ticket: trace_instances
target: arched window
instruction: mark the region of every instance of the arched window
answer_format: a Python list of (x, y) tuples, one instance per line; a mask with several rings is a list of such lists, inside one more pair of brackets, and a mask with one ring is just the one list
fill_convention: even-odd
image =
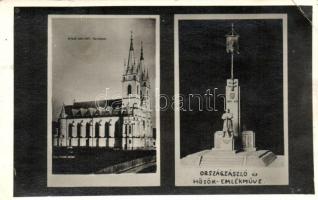
[(81, 126), (82, 126), (79, 122), (77, 125), (77, 137), (80, 138), (81, 136)]
[(139, 85), (137, 85), (137, 94), (139, 94)]
[(68, 134), (69, 132), (69, 137), (72, 138), (73, 137), (72, 133), (73, 129), (72, 130), (73, 125), (71, 124), (69, 124), (68, 130), (69, 128)]
[(131, 126), (129, 126), (129, 133), (131, 133)]
[(125, 125), (125, 134), (127, 134), (127, 125)]
[(128, 95), (132, 94), (131, 93), (131, 88), (132, 90), (131, 85), (128, 85), (127, 92)]
[(143, 121), (143, 129), (145, 129), (145, 121)]
[(100, 125), (97, 121), (95, 124), (95, 137), (98, 138), (100, 137), (99, 128)]
[(105, 137), (107, 137), (108, 139), (109, 135), (109, 124), (107, 121), (105, 124)]
[[(123, 129), (122, 128), (122, 124), (121, 119), (118, 119), (115, 123), (115, 128), (114, 137), (116, 138), (120, 138), (122, 137), (122, 133)], [(121, 145), (121, 142), (120, 143)]]
[(90, 136), (90, 125), (88, 122), (86, 125), (86, 138), (89, 138)]

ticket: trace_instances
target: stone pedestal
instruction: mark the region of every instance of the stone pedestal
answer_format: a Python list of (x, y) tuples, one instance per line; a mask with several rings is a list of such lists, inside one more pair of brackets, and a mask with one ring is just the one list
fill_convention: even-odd
[(238, 137), (239, 136), (240, 128), (240, 89), (238, 81), (238, 79), (227, 79), (226, 92), (226, 109), (229, 109), (231, 114), (233, 115), (233, 120), (232, 118), (233, 126), (233, 133), (235, 137)]
[(187, 165), (205, 167), (240, 167), (244, 166), (255, 167), (266, 167), (271, 165), (278, 157), (272, 152), (267, 150), (249, 151), (244, 151), (236, 153), (231, 153), (231, 151), (213, 150), (203, 150), (205, 151), (195, 153), (182, 158), (181, 162), (183, 165)]
[(224, 135), (223, 131), (218, 131), (214, 133), (214, 148), (212, 148), (212, 151), (220, 151), (224, 152), (226, 151), (230, 152), (235, 153), (234, 139), (232, 135), (232, 137), (228, 137), (226, 134), (224, 138), (223, 135)]
[(251, 131), (243, 131), (242, 134), (242, 146), (244, 151), (256, 151), (255, 144), (255, 132)]

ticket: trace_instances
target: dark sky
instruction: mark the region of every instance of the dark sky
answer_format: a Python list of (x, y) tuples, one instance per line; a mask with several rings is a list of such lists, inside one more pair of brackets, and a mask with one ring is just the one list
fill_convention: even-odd
[[(225, 94), (225, 80), (230, 77), (230, 55), (226, 53), (225, 40), (225, 35), (231, 31), (231, 23), (234, 23), (235, 30), (240, 36), (239, 40), (240, 54), (235, 56), (234, 65), (234, 77), (239, 79), (241, 91), (241, 126), (246, 130), (254, 130), (256, 134), (256, 146), (260, 149), (267, 149), (272, 151), (277, 154), (284, 154), (284, 148), (283, 137), (284, 133), (283, 128), (283, 43), (282, 20), (276, 19), (267, 19), (263, 20), (185, 20), (179, 21), (179, 47), (180, 93), (184, 95), (193, 94), (205, 94), (207, 89), (218, 88), (218, 94)], [(222, 130), (222, 101), (217, 101), (217, 105), (218, 111), (214, 111), (210, 112), (205, 109), (202, 113), (198, 111), (197, 102), (192, 101), (191, 105), (195, 108), (193, 112), (185, 111), (180, 113), (180, 120), (181, 129), (180, 133), (181, 157), (213, 146), (213, 135), (215, 131)]]
[[(133, 31), (135, 55), (137, 63), (140, 57), (140, 44), (143, 40), (144, 55), (146, 67), (149, 69), (149, 74), (151, 83), (152, 107), (154, 110), (155, 101), (155, 19), (99, 18), (56, 18), (52, 20), (52, 52), (53, 90), (52, 94), (53, 100), (53, 120), (57, 119), (63, 103), (68, 104), (72, 104), (74, 99), (77, 101), (91, 101), (106, 93), (106, 88), (109, 88), (107, 99), (122, 98), (122, 89), (121, 80), (124, 68), (124, 60), (127, 63), (130, 42), (130, 31)], [(69, 40), (68, 37), (93, 37), (106, 38), (106, 40)], [(155, 128), (155, 112), (153, 112), (153, 124)]]

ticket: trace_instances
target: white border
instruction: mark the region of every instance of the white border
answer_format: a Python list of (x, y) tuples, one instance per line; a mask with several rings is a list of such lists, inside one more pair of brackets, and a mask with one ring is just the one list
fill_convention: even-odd
[[(283, 95), (284, 127), (284, 167), (282, 171), (283, 175), (286, 180), (280, 180), (277, 182), (270, 182), (270, 177), (266, 178), (269, 179), (266, 183), (261, 185), (288, 185), (289, 180), (288, 143), (288, 65), (287, 30), (287, 14), (182, 14), (178, 15), (177, 13), (174, 18), (174, 55), (175, 61), (174, 65), (175, 75), (175, 102), (175, 186), (212, 186), (210, 185), (197, 185), (191, 184), (189, 180), (201, 170), (211, 169), (217, 169), (217, 167), (204, 168), (194, 167), (186, 167), (181, 165), (180, 152), (180, 112), (178, 106), (180, 102), (178, 97), (180, 89), (179, 82), (179, 28), (178, 24), (180, 20), (233, 20), (256, 19), (282, 19), (283, 33)], [(274, 170), (265, 168), (258, 171), (264, 173), (270, 173), (270, 170)], [(247, 166), (241, 169), (249, 169)], [(224, 186), (230, 186), (228, 185), (221, 185)], [(200, 178), (197, 175), (196, 178)], [(214, 186), (220, 186), (219, 184)], [(257, 138), (257, 132), (256, 135)]]
[[(14, 76), (13, 71), (13, 53), (14, 39), (13, 35), (14, 19), (14, 6), (37, 7), (47, 7), (51, 6), (58, 7), (71, 7), (94, 6), (117, 6), (121, 5), (126, 6), (135, 6), (140, 5), (149, 6), (153, 5), (172, 6), (202, 5), (205, 6), (227, 6), (231, 5), (236, 6), (260, 6), (264, 5), (269, 6), (275, 5), (282, 6), (287, 5), (294, 6), (295, 4), (312, 6), (313, 10), (313, 28), (312, 32), (313, 36), (312, 44), (317, 44), (318, 29), (317, 0), (299, 0), (295, 1), (287, 0), (269, 0), (265, 1), (253, 0), (230, 0), (226, 1), (222, 0), (205, 0), (197, 1), (189, 0), (185, 1), (165, 0), (155, 0), (151, 2), (148, 0), (143, 0), (125, 1), (121, 0), (115, 1), (108, 0), (106, 4), (104, 0), (78, 1), (61, 0), (59, 1), (37, 0), (38, 1), (27, 0), (19, 1), (5, 0), (0, 3), (0, 20), (1, 24), (0, 37), (0, 48), (2, 51), (0, 55), (0, 100), (2, 105), (2, 111), (5, 115), (0, 122), (1, 135), (0, 145), (1, 149), (0, 154), (1, 158), (0, 163), (1, 169), (0, 174), (1, 180), (0, 185), (2, 199), (13, 199), (13, 179), (14, 175), (13, 150), (13, 118), (14, 120), (13, 112), (14, 108), (13, 101), (13, 80)], [(314, 170), (316, 175), (318, 171), (318, 159), (316, 158), (318, 151), (318, 137), (315, 135), (318, 134), (317, 118), (318, 108), (318, 72), (317, 45), (312, 45), (312, 77), (313, 119), (312, 126), (313, 124)], [(214, 200), (234, 198), (241, 200), (253, 200), (256, 198), (260, 200), (269, 199), (284, 199), (288, 200), (295, 199), (317, 199), (317, 195), (298, 195), (291, 194), (287, 195), (213, 195)], [(165, 198), (173, 199), (192, 200), (195, 195), (166, 195)], [(148, 199), (148, 196), (143, 196), (139, 195), (133, 196), (126, 196), (116, 197), (116, 199), (143, 200)], [(62, 198), (83, 199), (105, 199), (101, 196), (89, 197), (64, 197)], [(30, 197), (27, 199), (56, 199), (53, 197)], [(195, 199), (205, 199), (212, 196), (202, 195), (196, 195)], [(314, 176), (315, 184), (315, 191), (318, 192), (318, 179)], [(162, 196), (151, 196), (155, 199), (162, 198)], [(108, 198), (113, 199), (109, 195)]]
[(156, 19), (156, 30), (155, 34), (156, 44), (156, 58), (155, 60), (156, 64), (155, 79), (156, 87), (160, 92), (160, 43), (159, 39), (160, 33), (159, 27), (160, 19), (160, 15), (48, 15), (48, 89), (47, 108), (48, 114), (47, 135), (48, 137), (47, 142), (47, 187), (99, 187), (103, 186), (114, 187), (125, 187), (129, 186), (134, 187), (144, 186), (142, 187), (160, 186), (160, 115), (159, 108), (159, 95), (155, 93), (156, 103), (155, 107), (156, 117), (156, 142), (157, 146), (156, 150), (157, 168), (156, 173), (142, 174), (99, 174), (77, 175), (60, 175), (52, 174), (52, 136), (51, 132), (52, 120), (52, 52), (52, 19), (57, 18), (98, 18), (113, 19), (124, 18), (131, 19), (129, 18), (142, 19)]

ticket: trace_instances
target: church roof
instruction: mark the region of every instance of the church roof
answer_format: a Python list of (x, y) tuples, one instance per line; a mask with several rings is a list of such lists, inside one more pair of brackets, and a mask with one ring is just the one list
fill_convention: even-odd
[(73, 105), (65, 105), (63, 110), (63, 107), (62, 109), (62, 113), (64, 109), (64, 111), (67, 116), (67, 118), (79, 118), (92, 117), (113, 116), (117, 116), (120, 114), (127, 114), (127, 112), (122, 112), (121, 106), (122, 104), (122, 99), (112, 99), (110, 100), (86, 101), (82, 102), (74, 102)]
[(122, 99), (109, 99), (111, 100), (106, 100), (90, 101), (78, 102), (74, 102), (73, 107), (74, 108), (96, 108), (98, 106), (102, 107), (111, 106), (113, 108), (120, 107), (122, 102)]

